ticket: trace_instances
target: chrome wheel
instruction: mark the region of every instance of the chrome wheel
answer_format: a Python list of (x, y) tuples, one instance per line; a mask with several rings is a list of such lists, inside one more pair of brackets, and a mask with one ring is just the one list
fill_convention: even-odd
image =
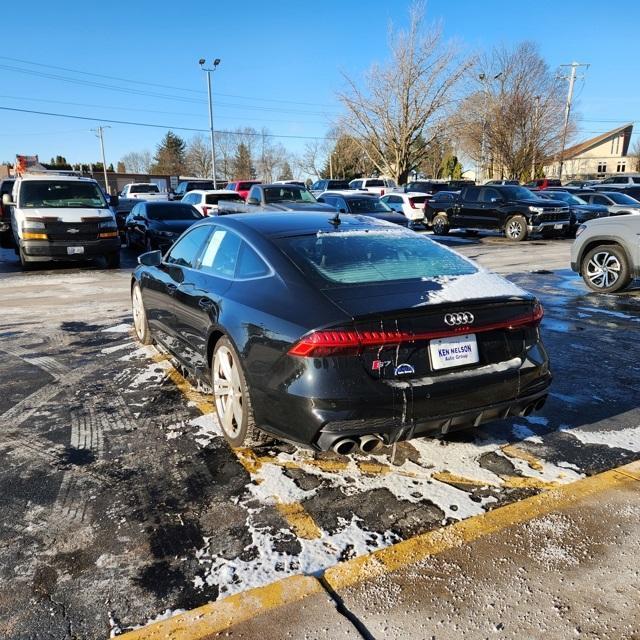
[(145, 337), (146, 325), (146, 316), (142, 300), (141, 292), (139, 286), (136, 285), (133, 290), (132, 297), (132, 309), (135, 332), (138, 338), (143, 341)]
[(509, 238), (514, 239), (519, 239), (523, 232), (522, 224), (517, 220), (511, 220), (507, 227), (507, 234)]
[(618, 258), (613, 254), (607, 251), (596, 252), (587, 263), (586, 276), (594, 288), (603, 289), (609, 288), (616, 284), (620, 277), (622, 266)]
[(237, 364), (231, 351), (225, 346), (221, 346), (215, 351), (213, 367), (213, 381), (216, 410), (223, 429), (229, 438), (238, 438), (242, 429), (245, 407), (240, 377)]

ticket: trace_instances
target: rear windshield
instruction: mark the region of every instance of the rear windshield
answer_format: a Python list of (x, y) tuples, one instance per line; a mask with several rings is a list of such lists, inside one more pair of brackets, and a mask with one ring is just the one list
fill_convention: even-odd
[(159, 189), (157, 185), (153, 184), (140, 184), (136, 185), (131, 185), (129, 191), (131, 193), (159, 193)]
[(327, 183), (327, 190), (350, 190), (349, 182), (345, 181), (333, 180), (329, 180)]
[(281, 248), (303, 273), (327, 286), (333, 286), (395, 281), (432, 279), (441, 276), (456, 276), (476, 273), (477, 269), (467, 260), (427, 238), (406, 231), (392, 229), (388, 230), (352, 231), (320, 233), (316, 235), (284, 238), (278, 241)]
[(198, 182), (191, 182), (187, 183), (186, 191), (197, 190), (195, 189), (207, 190), (211, 190), (215, 189), (213, 181), (202, 181)]
[(368, 187), (384, 187), (385, 185), (383, 180), (371, 179), (373, 180), (366, 180), (365, 184), (367, 188)]
[(284, 185), (280, 187), (272, 187), (264, 188), (264, 199), (266, 203), (271, 203), (283, 201), (296, 201), (313, 203), (317, 202), (316, 198), (307, 190), (293, 185)]
[(151, 206), (147, 205), (147, 214), (150, 220), (197, 220), (203, 217), (196, 209), (189, 205), (185, 204), (167, 204), (161, 205), (155, 205)]
[(409, 200), (415, 203), (423, 203), (427, 200), (427, 196), (411, 196), (410, 195)]
[(348, 198), (347, 202), (350, 212), (354, 214), (379, 213), (391, 211), (391, 208), (386, 204), (377, 198), (365, 196), (364, 197)]
[(237, 185), (237, 189), (240, 190), (248, 190), (255, 184), (259, 184), (259, 182), (239, 182)]
[(218, 194), (206, 194), (206, 204), (215, 205), (221, 200), (231, 201), (229, 200), (238, 201), (243, 201), (243, 199), (239, 193), (235, 192), (228, 192), (230, 193)]
[(107, 206), (104, 196), (97, 183), (86, 181), (75, 180), (56, 181), (52, 180), (34, 181), (23, 181), (20, 191), (20, 206), (24, 208), (106, 208)]

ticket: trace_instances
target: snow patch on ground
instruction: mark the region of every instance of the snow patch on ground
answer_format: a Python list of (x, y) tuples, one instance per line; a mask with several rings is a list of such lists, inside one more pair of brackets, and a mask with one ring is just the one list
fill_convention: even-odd
[(125, 342), (112, 346), (101, 349), (101, 354), (109, 354), (125, 349), (129, 349), (133, 347), (136, 343), (132, 342)]
[(128, 323), (123, 323), (101, 330), (101, 332), (108, 333), (128, 333), (132, 330), (132, 325)]
[(635, 452), (640, 452), (640, 426), (618, 429), (614, 428), (610, 429), (594, 430), (587, 428), (569, 427), (562, 425), (559, 430), (562, 432), (571, 434), (584, 444), (594, 444), (607, 446), (613, 448), (620, 448)]

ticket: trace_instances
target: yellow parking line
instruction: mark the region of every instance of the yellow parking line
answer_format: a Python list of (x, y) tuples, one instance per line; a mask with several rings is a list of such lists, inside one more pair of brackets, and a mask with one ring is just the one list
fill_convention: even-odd
[(500, 448), (502, 452), (509, 457), (523, 460), (534, 470), (539, 471), (543, 471), (543, 465), (539, 459), (532, 454), (513, 445), (506, 445)]
[[(278, 497), (274, 496), (276, 508), (296, 535), (303, 539), (316, 539), (321, 537), (322, 532), (311, 517), (300, 503), (283, 503), (279, 501)], [(169, 378), (186, 398), (197, 407), (201, 413), (208, 414), (215, 411), (215, 406), (207, 395), (195, 389), (191, 384), (173, 365), (166, 373)], [(240, 463), (250, 475), (257, 473), (260, 469), (264, 460), (269, 458), (259, 458), (251, 448), (232, 449)], [(160, 354), (152, 359), (156, 362), (171, 360), (166, 355)], [(254, 479), (257, 483), (261, 482), (259, 478)]]

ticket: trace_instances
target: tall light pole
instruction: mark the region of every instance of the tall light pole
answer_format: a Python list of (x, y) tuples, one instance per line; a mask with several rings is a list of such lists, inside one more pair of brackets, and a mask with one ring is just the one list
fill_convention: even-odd
[(213, 109), (211, 83), (211, 73), (214, 73), (221, 61), (219, 58), (213, 59), (213, 68), (207, 68), (204, 66), (206, 61), (203, 57), (199, 61), (201, 69), (206, 72), (207, 76), (208, 103), (209, 109), (210, 139), (212, 173), (212, 177), (214, 185), (214, 189), (217, 189), (215, 158), (214, 129), (213, 126)]
[(104, 147), (103, 132), (105, 128), (112, 128), (109, 126), (104, 126), (100, 125), (96, 129), (92, 129), (96, 134), (100, 141), (102, 159), (104, 180), (105, 182), (105, 192), (109, 194), (109, 189), (106, 164)]
[(584, 67), (588, 68), (589, 64), (573, 62), (568, 65), (561, 65), (561, 67), (571, 67), (571, 71), (569, 76), (564, 78), (569, 80), (569, 85), (567, 99), (565, 107), (565, 112), (560, 159), (559, 168), (558, 179), (561, 180), (563, 171), (565, 147), (568, 127), (573, 97), (574, 86), (577, 75), (577, 69), (580, 67)]

